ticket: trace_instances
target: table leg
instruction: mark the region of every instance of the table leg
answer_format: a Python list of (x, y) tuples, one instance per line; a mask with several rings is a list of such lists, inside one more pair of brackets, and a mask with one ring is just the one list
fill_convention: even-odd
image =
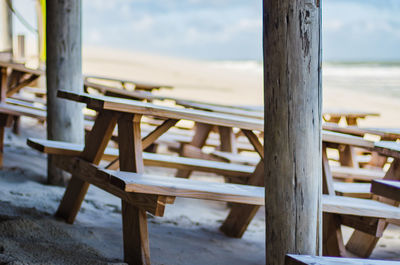
[[(148, 236), (147, 221), (146, 211), (138, 209), (138, 208), (122, 200), (122, 216), (124, 251), (124, 261), (130, 264), (150, 264), (150, 252)], [(123, 171), (127, 171), (139, 173), (144, 173), (144, 167), (142, 155), (142, 142), (140, 128), (140, 123), (141, 115), (127, 114), (123, 114), (118, 121), (118, 132), (120, 168)]]
[[(103, 111), (98, 114), (92, 130), (86, 139), (85, 147), (82, 153), (81, 158), (88, 162), (95, 164), (99, 164), (100, 161), (106, 147), (111, 137), (117, 121), (117, 115), (111, 112)], [(73, 175), (70, 180), (61, 202), (57, 211), (56, 216), (63, 218), (69, 223), (73, 223), (80, 208), (82, 202), (90, 184)]]
[[(196, 126), (196, 131), (190, 144), (189, 145), (196, 147), (200, 149), (204, 146), (209, 135), (213, 127), (212, 125), (206, 124), (197, 123)], [(185, 178), (189, 178), (190, 175), (192, 171), (188, 170), (178, 170), (176, 174), (176, 177)], [(184, 151), (184, 143), (181, 147), (181, 156), (184, 156), (182, 152)]]

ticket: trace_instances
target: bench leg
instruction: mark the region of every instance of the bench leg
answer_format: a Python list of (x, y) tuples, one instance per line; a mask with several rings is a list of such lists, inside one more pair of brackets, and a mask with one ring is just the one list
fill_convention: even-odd
[(9, 127), (11, 123), (11, 116), (6, 114), (0, 114), (0, 167), (4, 166), (3, 165), (4, 144), (5, 129), (5, 127)]
[[(353, 232), (353, 233), (346, 245), (346, 248), (351, 252), (361, 257), (365, 258), (369, 257), (376, 245), (379, 239), (379, 237), (374, 236), (357, 230)], [(388, 180), (400, 180), (400, 159), (394, 159), (391, 165), (384, 178)], [(393, 205), (393, 201), (380, 197), (379, 200)], [(379, 220), (380, 224), (386, 228), (387, 224), (383, 219)]]
[(338, 215), (327, 213), (323, 213), (323, 256), (330, 256), (343, 257), (347, 256), (345, 247), (343, 241), (342, 233), (341, 228), (340, 218)]
[(14, 120), (12, 132), (17, 135), (19, 135), (20, 131), (20, 116), (13, 116), (13, 120)]
[(150, 252), (148, 235), (147, 218), (146, 212), (137, 208), (126, 202), (122, 200), (122, 216), (123, 234), (124, 256), (124, 261), (129, 264), (135, 265), (142, 264), (146, 265), (150, 265)]
[[(99, 163), (109, 140), (110, 140), (118, 118), (115, 114), (104, 111), (105, 112), (100, 112), (90, 133), (86, 140), (85, 148), (81, 156), (84, 160), (97, 164)], [(76, 176), (72, 176), (65, 192), (62, 200), (56, 213), (56, 216), (64, 219), (69, 223), (73, 223), (80, 208), (85, 195), (87, 192), (89, 185), (88, 183), (80, 179)]]
[[(225, 235), (238, 238), (242, 237), (248, 226), (250, 222), (258, 211), (259, 206), (250, 205), (242, 204), (232, 204), (232, 206), (229, 214), (220, 228), (220, 229)], [(264, 163), (260, 162), (257, 166), (253, 174), (245, 184), (249, 185), (264, 186)]]
[(4, 147), (4, 138), (5, 126), (0, 126), (0, 167), (4, 166), (3, 165), (3, 161)]
[(379, 239), (380, 238), (363, 232), (358, 230), (355, 230), (346, 245), (346, 249), (352, 253), (362, 258), (368, 258), (371, 254), (375, 247)]
[[(196, 126), (196, 131), (194, 136), (190, 145), (200, 148), (204, 146), (209, 135), (213, 127), (212, 125), (197, 123)], [(192, 171), (188, 170), (178, 170), (176, 174), (176, 177), (183, 178), (189, 178), (191, 174)], [(182, 153), (183, 151), (184, 146), (182, 144), (181, 151)]]

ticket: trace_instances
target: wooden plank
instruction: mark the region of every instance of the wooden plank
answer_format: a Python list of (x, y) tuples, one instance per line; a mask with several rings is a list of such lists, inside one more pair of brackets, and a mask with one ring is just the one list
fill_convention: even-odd
[[(111, 137), (117, 121), (117, 115), (106, 111), (99, 113), (92, 130), (87, 138), (86, 144), (81, 156), (84, 160), (95, 164), (99, 163), (106, 147)], [(68, 222), (73, 223), (89, 186), (89, 183), (84, 181), (76, 176), (72, 175), (71, 179), (68, 185), (57, 211), (56, 215), (64, 219)]]
[(187, 100), (175, 99), (176, 104), (179, 105), (189, 108), (193, 108), (196, 109), (209, 111), (221, 113), (241, 116), (246, 117), (259, 119), (263, 119), (264, 117), (263, 113), (258, 111), (253, 111), (237, 108), (233, 108), (233, 107), (214, 104), (211, 104), (203, 102), (199, 102)]
[(354, 168), (342, 166), (330, 166), (331, 168), (332, 173), (333, 177), (343, 179), (352, 179), (366, 181), (371, 181), (374, 179), (380, 179), (384, 177), (385, 173), (383, 170), (368, 169), (360, 168)]
[[(194, 135), (190, 144), (190, 146), (193, 146), (200, 149), (203, 147), (213, 127), (211, 124), (196, 123), (195, 131), (195, 135)], [(185, 170), (178, 170), (176, 174), (176, 177), (183, 178), (187, 178), (191, 175), (191, 171)], [(181, 145), (180, 155), (183, 156), (187, 156), (191, 155), (185, 150), (185, 144)]]
[(325, 257), (318, 256), (302, 255), (295, 255), (287, 254), (285, 261), (285, 265), (393, 265), (400, 264), (400, 261), (371, 260), (361, 259), (347, 258)]
[(243, 130), (241, 130), (248, 139), (249, 141), (253, 146), (256, 151), (260, 156), (263, 161), (264, 157), (264, 148), (259, 139), (254, 133), (253, 131), (249, 130), (241, 129)]
[(218, 126), (219, 137), (220, 143), (220, 150), (222, 151), (236, 154), (238, 150), (237, 149), (236, 138), (234, 133), (233, 132), (232, 128), (228, 127), (220, 126)]
[(371, 191), (372, 193), (394, 200), (399, 201), (400, 203), (400, 181), (380, 180), (374, 180), (373, 182), (372, 180)]
[[(1, 102), (5, 100), (6, 99), (6, 95), (8, 87), (8, 68), (4, 66), (1, 66), (0, 69), (0, 100)], [(1, 60), (0, 62), (1, 64)]]
[(258, 205), (264, 205), (264, 188), (260, 187), (226, 183), (217, 183), (193, 180), (178, 178), (172, 178), (160, 177), (152, 175), (145, 175), (128, 172), (106, 170), (100, 170), (106, 174), (107, 174), (112, 184), (127, 192), (143, 193), (148, 194), (171, 196), (191, 198), (211, 200)]
[(374, 150), (375, 150), (381, 154), (395, 158), (396, 158), (400, 159), (400, 143), (389, 141), (380, 141), (375, 143)]
[(340, 217), (334, 214), (323, 212), (323, 223), (322, 230), (323, 236), (322, 234), (323, 241), (322, 254), (326, 256), (346, 256), (346, 250), (343, 242), (343, 238), (341, 228)]
[(158, 84), (150, 83), (139, 81), (124, 79), (110, 77), (100, 76), (88, 75), (84, 75), (85, 81), (89, 79), (94, 79), (108, 81), (112, 81), (122, 83), (130, 83), (139, 87), (139, 89), (146, 90), (158, 89), (163, 88), (171, 89), (174, 87), (169, 85), (163, 84)]
[[(147, 218), (146, 211), (126, 202), (122, 200), (122, 213), (124, 256), (124, 261), (130, 264), (150, 264), (150, 251), (147, 227)], [(118, 142), (119, 150), (120, 170), (134, 172), (140, 174), (144, 172), (144, 167), (142, 155), (142, 149), (143, 151), (140, 128), (140, 123), (141, 115), (127, 114), (122, 114), (118, 121)]]
[(19, 82), (13, 86), (8, 89), (6, 95), (8, 97), (9, 97), (16, 93), (22, 88), (26, 86), (28, 86), (34, 82), (34, 81), (40, 77), (41, 76), (37, 75), (31, 74), (30, 76), (22, 80), (18, 80)]
[(110, 184), (109, 180), (106, 175), (99, 173), (98, 168), (91, 163), (75, 157), (61, 156), (57, 156), (55, 160), (58, 167), (76, 176), (80, 179), (98, 187), (123, 200), (128, 202), (133, 205), (147, 211), (152, 214), (158, 216), (163, 216), (164, 212), (165, 205), (167, 202), (165, 196), (163, 199), (161, 196), (141, 194), (128, 193), (115, 186)]
[[(143, 152), (143, 158), (145, 166), (154, 166), (167, 167), (188, 170), (193, 170), (214, 173), (224, 175), (228, 175), (232, 177), (248, 177), (253, 172), (254, 168), (253, 166), (249, 166), (213, 161), (173, 156), (169, 155), (157, 154)], [(40, 139), (28, 138), (27, 141), (27, 145), (41, 152), (49, 154), (69, 156), (80, 156), (83, 149), (83, 145), (78, 144)], [(112, 159), (118, 158), (118, 150), (113, 148), (106, 148), (104, 154)]]
[(205, 123), (214, 125), (230, 127), (236, 127), (245, 129), (263, 131), (263, 121), (256, 119), (247, 118), (224, 114), (198, 110), (173, 108), (173, 107), (160, 106), (149, 103), (110, 97), (89, 95), (85, 93), (80, 94), (66, 91), (59, 91), (58, 96), (87, 104), (89, 108), (99, 109), (100, 108), (117, 111), (133, 113), (175, 119), (186, 119), (201, 123)]
[(360, 137), (352, 136), (344, 134), (333, 132), (327, 131), (323, 131), (322, 138), (323, 141), (329, 143), (333, 143), (361, 147), (369, 149), (376, 147), (373, 141), (366, 140)]
[(178, 122), (178, 120), (169, 119), (165, 121), (153, 131), (146, 136), (142, 141), (143, 149), (145, 149), (155, 142), (158, 138), (166, 132)]
[(371, 187), (371, 183), (352, 183), (338, 182), (334, 182), (334, 189), (336, 193), (336, 195), (361, 198), (369, 199), (373, 196), (372, 195), (370, 191)]
[(339, 196), (324, 196), (323, 202), (323, 210), (324, 212), (340, 214), (353, 215), (371, 217), (400, 219), (400, 208), (380, 202), (374, 200), (370, 200), (354, 198)]
[(46, 121), (46, 112), (42, 110), (29, 108), (21, 106), (14, 105), (2, 102), (0, 104), (0, 112), (6, 114), (17, 116), (25, 116), (30, 117), (44, 121), (45, 119)]
[[(346, 245), (346, 249), (355, 254), (359, 256), (364, 258), (369, 257), (376, 245), (379, 239), (380, 238), (357, 230), (354, 231)], [(391, 165), (384, 178), (386, 180), (400, 180), (400, 160), (395, 158)], [(379, 220), (380, 223), (377, 225), (384, 228), (388, 225), (384, 220)], [(392, 203), (394, 202), (387, 199), (379, 199), (387, 203)]]
[(149, 101), (156, 100), (164, 100), (171, 99), (168, 97), (160, 96), (144, 91), (131, 91), (102, 84), (95, 83), (89, 82), (86, 80), (84, 83), (85, 87), (94, 89), (100, 92), (105, 95), (110, 96), (132, 99), (149, 100)]
[(11, 62), (0, 61), (0, 66), (3, 67), (8, 67), (21, 72), (24, 72), (37, 75), (44, 75), (45, 73), (45, 72), (39, 69), (35, 69), (26, 67), (24, 64), (20, 64)]
[[(251, 221), (253, 219), (259, 208), (260, 207), (256, 205), (236, 204), (232, 204), (229, 214), (219, 229), (226, 235), (232, 237), (238, 238), (242, 237), (247, 228)], [(260, 161), (253, 173), (244, 183), (244, 184), (264, 187), (264, 162)]]

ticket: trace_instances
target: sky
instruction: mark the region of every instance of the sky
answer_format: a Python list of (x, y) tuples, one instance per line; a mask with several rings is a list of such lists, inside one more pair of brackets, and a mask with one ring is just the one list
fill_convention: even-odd
[[(204, 60), (262, 60), (262, 0), (111, 0), (82, 0), (83, 6), (83, 45), (110, 47)], [(324, 61), (400, 61), (400, 0), (323, 0), (323, 51)], [(34, 0), (13, 0), (15, 7), (32, 25), (36, 26)], [(29, 32), (16, 20), (15, 25), (16, 34)]]

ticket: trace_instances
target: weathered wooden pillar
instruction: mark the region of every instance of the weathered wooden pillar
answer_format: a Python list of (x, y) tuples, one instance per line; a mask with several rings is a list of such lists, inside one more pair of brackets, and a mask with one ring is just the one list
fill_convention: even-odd
[(266, 264), (283, 265), (285, 253), (301, 254), (320, 254), (321, 234), (321, 124), (320, 45), (320, 9), (318, 0), (263, 0), (263, 15), (264, 75), (265, 113), (265, 159), (266, 255)]
[[(57, 98), (57, 91), (61, 89), (70, 91), (81, 92), (83, 88), (82, 79), (81, 31), (81, 0), (53, 0), (51, 1), (46, 1), (46, 35), (47, 59), (46, 64), (47, 86), (47, 135), (49, 140), (60, 140), (78, 143), (82, 143), (84, 138), (82, 106), (77, 103)], [(58, 185), (65, 184), (66, 178), (54, 165), (52, 156), (48, 157), (48, 183)]]
[(12, 59), (13, 50), (12, 27), (12, 13), (9, 5), (13, 5), (11, 0), (7, 1), (6, 0), (2, 0), (1, 2), (0, 0), (0, 60), (3, 60), (8, 61)]

